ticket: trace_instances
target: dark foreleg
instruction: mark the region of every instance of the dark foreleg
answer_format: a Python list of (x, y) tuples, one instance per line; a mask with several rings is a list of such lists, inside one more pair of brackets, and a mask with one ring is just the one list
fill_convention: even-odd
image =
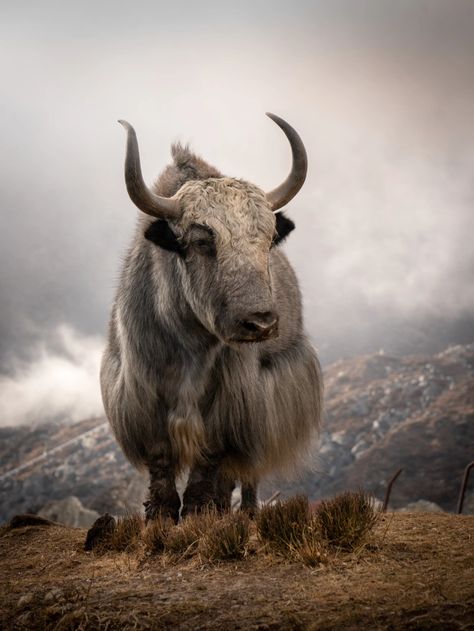
[(246, 511), (252, 518), (256, 514), (258, 506), (257, 497), (257, 493), (258, 483), (255, 479), (255, 481), (250, 481), (242, 482), (241, 493), (241, 510)]
[(229, 510), (230, 506), (231, 495), (235, 484), (233, 480), (223, 474), (221, 470), (222, 457), (208, 455), (204, 461), (195, 465), (191, 470), (187, 486), (183, 498), (183, 505), (182, 516), (201, 511), (207, 507), (213, 507), (220, 511)]
[(163, 444), (160, 449), (151, 456), (148, 463), (150, 477), (149, 494), (149, 498), (145, 503), (145, 513), (147, 521), (155, 518), (159, 515), (172, 518), (176, 523), (179, 519), (180, 499), (175, 486), (175, 469), (170, 446)]
[(235, 487), (235, 480), (224, 473), (220, 470), (218, 474), (216, 488), (216, 496), (215, 503), (218, 510), (222, 512), (231, 510), (232, 493)]

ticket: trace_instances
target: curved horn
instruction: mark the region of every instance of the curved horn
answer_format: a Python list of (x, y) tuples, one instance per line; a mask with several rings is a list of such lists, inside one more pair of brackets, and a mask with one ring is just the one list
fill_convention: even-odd
[(131, 199), (138, 208), (145, 213), (157, 218), (162, 218), (171, 219), (180, 217), (181, 214), (177, 200), (173, 197), (169, 198), (159, 196), (152, 192), (146, 185), (142, 176), (138, 144), (136, 134), (134, 128), (127, 121), (119, 120), (118, 122), (127, 130), (127, 146), (125, 164), (125, 179), (128, 192)]
[(282, 129), (289, 141), (291, 146), (293, 161), (291, 170), (285, 181), (276, 188), (265, 195), (271, 206), (274, 213), (289, 202), (300, 190), (306, 178), (308, 164), (306, 151), (303, 143), (298, 133), (283, 119), (271, 113), (265, 113), (270, 118)]

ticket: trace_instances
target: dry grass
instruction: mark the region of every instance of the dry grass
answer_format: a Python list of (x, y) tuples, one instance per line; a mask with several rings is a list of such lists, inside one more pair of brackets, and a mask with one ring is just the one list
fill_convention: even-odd
[(328, 545), (344, 551), (353, 551), (365, 541), (377, 522), (379, 515), (375, 510), (373, 500), (370, 496), (361, 492), (347, 492), (325, 501), (321, 502), (315, 515), (310, 514), (307, 497), (300, 496), (265, 507), (260, 512), (256, 521), (258, 535), (261, 541), (270, 545), (271, 549), (288, 557), (299, 560), (309, 566), (314, 567), (328, 561)]
[(227, 513), (223, 515), (211, 508), (201, 513), (190, 515), (177, 525), (164, 517), (157, 517), (145, 526), (143, 518), (138, 514), (131, 514), (119, 519), (111, 532), (106, 531), (96, 550), (101, 553), (110, 551), (131, 553), (143, 548), (152, 554), (168, 553), (168, 558), (174, 562), (198, 555), (212, 562), (243, 558), (249, 550), (249, 540), (252, 535), (252, 541), (260, 540), (264, 545), (264, 550), (314, 567), (328, 561), (328, 546), (345, 551), (352, 551), (365, 542), (370, 532), (376, 524), (379, 514), (375, 511), (372, 498), (363, 492), (347, 492), (321, 503), (315, 515), (310, 512), (307, 497), (298, 496), (261, 509), (254, 524), (244, 513)]
[[(330, 563), (320, 563), (315, 569), (302, 566), (305, 558), (294, 551), (294, 557), (258, 553), (227, 563), (201, 563), (199, 554), (190, 559), (172, 559), (170, 555), (154, 556), (146, 554), (143, 544), (137, 551), (97, 555), (83, 550), (86, 531), (53, 525), (49, 527), (28, 526), (0, 531), (0, 628), (5, 631), (61, 629), (86, 631), (136, 629), (202, 629), (228, 631), (236, 629), (317, 629), (329, 631), (363, 628), (395, 631), (399, 629), (469, 629), (474, 618), (474, 517), (440, 514), (416, 514), (396, 513), (381, 516), (373, 535), (372, 545), (360, 547), (356, 553), (340, 552), (333, 546), (327, 546)], [(305, 529), (302, 540), (317, 545), (317, 533)], [(251, 546), (255, 524), (250, 522)]]
[(166, 542), (169, 536), (170, 532), (174, 526), (174, 522), (169, 518), (158, 515), (156, 518), (150, 521), (142, 532), (142, 538), (147, 551), (153, 554), (157, 554), (161, 553), (165, 550)]
[(365, 542), (369, 534), (377, 523), (380, 513), (375, 510), (373, 498), (361, 490), (356, 492), (345, 492), (329, 500), (322, 501), (318, 507), (315, 518), (322, 537), (329, 544), (345, 551), (352, 551)]
[(140, 544), (143, 529), (145, 525), (143, 517), (137, 513), (132, 513), (118, 518), (116, 526), (112, 532), (107, 547), (110, 550), (121, 552), (132, 552), (138, 549)]
[(280, 501), (273, 505), (262, 508), (256, 522), (258, 535), (261, 541), (270, 545), (271, 549), (290, 559), (299, 561), (310, 567), (315, 567), (328, 561), (327, 543), (322, 539), (320, 526), (310, 512), (307, 498), (303, 496), (298, 496), (284, 501)]
[(175, 560), (189, 558), (198, 553), (208, 560), (213, 562), (218, 561), (242, 558), (245, 554), (250, 532), (250, 519), (243, 513), (228, 513), (221, 515), (213, 509), (209, 509), (201, 513), (189, 515), (180, 524), (175, 525), (169, 520), (158, 518), (148, 524), (142, 535), (147, 550), (153, 553), (167, 552), (172, 554)]
[(250, 519), (245, 513), (239, 512), (235, 513), (229, 512), (214, 523), (204, 535), (200, 543), (199, 550), (205, 558), (211, 561), (220, 561), (240, 559), (245, 556), (249, 539), (250, 531)]
[(311, 519), (309, 508), (308, 499), (303, 496), (297, 496), (284, 501), (279, 501), (272, 505), (263, 507), (257, 515), (256, 523), (258, 536), (262, 542), (270, 544), (275, 549), (285, 552), (291, 547), (296, 545), (301, 541), (303, 534)]
[(164, 550), (170, 552), (183, 558), (188, 558), (192, 556), (197, 552), (199, 545), (201, 539), (205, 533), (211, 530), (219, 519), (218, 513), (213, 509), (209, 508), (201, 513), (193, 514), (189, 515), (179, 524), (171, 529), (166, 536)]
[(299, 539), (292, 544), (288, 546), (288, 555), (293, 559), (300, 562), (309, 567), (316, 567), (329, 561), (329, 551), (326, 543), (322, 540), (320, 530), (314, 520), (312, 520), (303, 530)]

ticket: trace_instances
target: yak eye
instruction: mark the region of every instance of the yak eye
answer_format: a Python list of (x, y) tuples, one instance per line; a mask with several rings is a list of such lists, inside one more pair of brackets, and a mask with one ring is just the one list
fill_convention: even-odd
[(206, 239), (202, 238), (198, 239), (192, 241), (192, 245), (197, 252), (206, 256), (212, 257), (216, 255), (216, 251), (214, 241), (211, 239)]
[(199, 239), (193, 242), (193, 243), (199, 247), (206, 247), (210, 245), (211, 245), (211, 241), (206, 239)]
[(189, 244), (195, 251), (208, 256), (214, 256), (216, 252), (215, 251), (214, 235), (210, 228), (198, 224), (194, 224), (189, 235)]

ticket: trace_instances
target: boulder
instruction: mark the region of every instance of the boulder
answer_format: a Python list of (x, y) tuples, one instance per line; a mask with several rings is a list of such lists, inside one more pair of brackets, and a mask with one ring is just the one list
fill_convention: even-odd
[(77, 497), (70, 496), (63, 499), (50, 502), (38, 511), (38, 515), (47, 519), (61, 523), (68, 526), (83, 528), (89, 528), (95, 522), (99, 515), (96, 511), (85, 508)]
[(444, 512), (442, 508), (438, 504), (423, 499), (417, 500), (419, 501), (412, 502), (397, 510), (397, 512)]

